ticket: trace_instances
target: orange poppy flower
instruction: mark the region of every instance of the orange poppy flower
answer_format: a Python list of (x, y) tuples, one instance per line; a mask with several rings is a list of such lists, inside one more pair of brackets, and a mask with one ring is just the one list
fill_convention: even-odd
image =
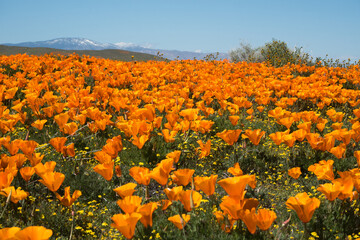
[(353, 193), (354, 183), (353, 178), (351, 175), (345, 176), (347, 175), (341, 175), (341, 178), (335, 179), (331, 182), (335, 183), (339, 182), (342, 186), (342, 188), (340, 193), (338, 196), (339, 199), (344, 200), (348, 198), (351, 200), (353, 199)]
[(264, 136), (265, 132), (266, 131), (261, 131), (261, 129), (257, 129), (253, 130), (247, 129), (243, 135), (242, 133), (242, 137), (245, 138), (249, 138), (249, 139), (254, 145), (258, 145), (259, 144), (262, 137)]
[(263, 111), (265, 107), (263, 106), (258, 106), (257, 109), (260, 113), (263, 112)]
[(137, 211), (138, 207), (140, 207), (141, 206), (142, 198), (134, 195), (135, 196), (126, 196), (122, 199), (121, 199), (116, 202), (119, 207), (125, 212), (123, 213), (130, 214)]
[(100, 150), (102, 151), (98, 151), (93, 154), (95, 155), (94, 158), (98, 161), (100, 162), (98, 163), (108, 163), (112, 161), (112, 159), (110, 155), (105, 152), (106, 151)]
[(233, 167), (231, 167), (226, 171), (232, 174), (234, 176), (239, 176), (243, 175), (243, 172), (240, 167), (238, 162), (236, 163), (235, 163)]
[(55, 116), (54, 117), (55, 122), (57, 123), (60, 129), (64, 128), (65, 124), (68, 122), (69, 118), (69, 114), (67, 112), (65, 113), (59, 114)]
[(26, 155), (32, 155), (34, 153), (35, 149), (38, 145), (38, 143), (32, 140), (28, 141), (23, 141), (19, 143), (19, 147), (22, 152)]
[(166, 155), (167, 158), (172, 158), (174, 159), (174, 163), (177, 163), (179, 161), (181, 153), (182, 152), (178, 150), (176, 151), (171, 152)]
[(198, 119), (198, 115), (199, 109), (187, 108), (189, 109), (185, 109), (180, 112), (179, 115), (183, 117), (188, 121), (193, 121)]
[(65, 134), (70, 135), (74, 135), (77, 130), (78, 130), (78, 126), (77, 123), (73, 122), (69, 122), (71, 123), (67, 123), (63, 125), (64, 126), (59, 129)]
[(94, 169), (94, 171), (98, 173), (102, 176), (108, 181), (110, 181), (112, 178), (114, 170), (114, 163), (115, 162), (111, 161), (106, 163), (96, 165), (93, 169)]
[(323, 138), (323, 143), (324, 145), (322, 149), (319, 150), (325, 151), (325, 150), (330, 152), (330, 150), (334, 147), (335, 143), (335, 137), (331, 135), (325, 135), (324, 140)]
[(53, 106), (49, 106), (49, 107), (42, 108), (42, 111), (45, 113), (47, 117), (51, 118), (53, 116), (54, 112), (54, 108)]
[(221, 228), (227, 233), (230, 233), (232, 229), (234, 224), (237, 220), (232, 218), (230, 215), (224, 216), (224, 213), (221, 211), (215, 211), (214, 214), (216, 218), (218, 223), (221, 224)]
[(94, 122), (97, 129), (99, 129), (103, 131), (105, 130), (106, 126), (107, 126), (109, 121), (107, 120), (109, 119), (104, 118), (102, 119), (98, 119), (94, 121), (96, 122)]
[(170, 129), (172, 129), (175, 125), (179, 117), (179, 115), (174, 113), (169, 113), (165, 116), (167, 120), (169, 125), (170, 125)]
[(173, 182), (174, 182), (178, 185), (180, 185), (185, 186), (189, 184), (195, 171), (196, 170), (190, 169), (179, 169), (173, 172), (173, 178), (172, 176)]
[[(28, 160), (28, 158), (23, 154), (19, 153), (15, 155), (8, 158), (10, 163), (11, 161), (12, 163), (12, 161), (16, 163), (17, 168), (20, 169), (22, 167), (26, 160)], [(2, 158), (0, 161), (1, 162)], [(1, 163), (0, 165), (1, 167)]]
[(161, 127), (162, 123), (163, 117), (156, 117), (153, 122), (154, 126), (154, 127), (159, 129)]
[(199, 131), (203, 134), (204, 134), (210, 131), (212, 126), (214, 123), (213, 121), (207, 120), (202, 120), (198, 121), (195, 121), (191, 128), (194, 131)]
[(224, 196), (221, 203), (220, 208), (234, 220), (238, 220), (243, 218), (244, 210), (248, 209), (249, 210), (258, 206), (259, 202), (257, 199), (253, 198), (247, 198), (239, 200), (239, 199), (231, 197), (232, 196)]
[(148, 227), (148, 226), (152, 227), (153, 222), (152, 218), (153, 212), (157, 209), (158, 205), (156, 202), (150, 202), (148, 203), (143, 205), (139, 207), (137, 212), (141, 214), (142, 216), (140, 220), (144, 227)]
[(252, 234), (254, 234), (256, 231), (257, 218), (255, 210), (255, 208), (253, 208), (250, 210), (248, 209), (244, 210), (242, 215), (241, 219), (245, 224), (247, 227), (248, 231)]
[(47, 121), (46, 119), (42, 120), (39, 119), (37, 120), (33, 123), (30, 125), (32, 126), (38, 129), (38, 130), (42, 130), (44, 126), (44, 125)]
[(337, 157), (339, 159), (341, 159), (343, 157), (346, 150), (346, 146), (345, 146), (341, 144), (342, 145), (340, 145), (336, 147), (334, 147), (330, 149), (330, 153), (331, 153)]
[(179, 195), (183, 190), (183, 186), (176, 186), (178, 187), (174, 187), (170, 189), (171, 188), (165, 188), (164, 191), (166, 195), (170, 201), (178, 201), (179, 199)]
[(115, 171), (116, 177), (120, 178), (122, 175), (122, 171), (120, 166), (118, 165), (115, 166)]
[(5, 92), (4, 97), (6, 99), (13, 99), (15, 95), (18, 90), (18, 87), (14, 87), (9, 89), (8, 88)]
[(278, 107), (276, 108), (268, 111), (268, 116), (270, 117), (274, 117), (272, 118), (278, 119), (284, 116), (286, 111), (280, 107)]
[(130, 239), (134, 236), (135, 232), (135, 228), (138, 221), (141, 219), (142, 215), (139, 213), (132, 212), (134, 213), (128, 214), (117, 214), (115, 215), (111, 218), (113, 222), (110, 227), (113, 227), (120, 231), (123, 236), (128, 239)]
[(306, 136), (306, 138), (308, 142), (314, 150), (315, 149), (319, 149), (319, 145), (323, 144), (323, 138), (317, 133), (308, 133)]
[(300, 220), (305, 223), (309, 222), (311, 219), (315, 210), (320, 206), (320, 200), (316, 198), (310, 198), (306, 192), (302, 193), (298, 193), (295, 197), (290, 197), (286, 202), (287, 209), (288, 208), (294, 210), (297, 214)]
[(46, 186), (50, 191), (55, 192), (59, 189), (61, 185), (65, 178), (65, 175), (61, 173), (57, 172), (47, 172), (43, 174), (42, 173), (41, 178), (43, 178), (38, 181), (40, 182)]
[(20, 99), (13, 102), (13, 106), (10, 108), (18, 112), (19, 114), (22, 110), (22, 107), (26, 104), (25, 101), (21, 101), (20, 100)]
[(72, 143), (67, 146), (63, 147), (63, 148), (62, 152), (64, 157), (71, 156), (71, 157), (75, 157), (75, 152), (74, 143)]
[(279, 124), (283, 125), (288, 129), (290, 129), (291, 126), (295, 120), (293, 117), (286, 117), (284, 118), (280, 118), (278, 121)]
[(158, 201), (158, 203), (161, 207), (163, 211), (167, 209), (171, 204), (172, 206), (172, 201), (167, 199), (163, 200)]
[(150, 177), (149, 175), (150, 171), (149, 169), (145, 167), (141, 167), (135, 166), (136, 167), (132, 167), (129, 171), (129, 175), (139, 184), (145, 185), (149, 185), (150, 181)]
[(190, 128), (193, 124), (194, 123), (187, 120), (183, 120), (180, 122), (181, 130), (183, 133), (184, 133), (190, 129)]
[(240, 116), (236, 115), (234, 116), (229, 116), (229, 119), (232, 125), (235, 126), (237, 125), (238, 121), (240, 118)]
[(338, 196), (341, 192), (343, 188), (342, 184), (339, 182), (335, 182), (331, 183), (322, 184), (316, 189), (319, 191), (323, 193), (329, 201), (334, 201)]
[(54, 104), (53, 103), (54, 110), (58, 113), (60, 113), (64, 110), (66, 103), (58, 102)]
[(308, 171), (310, 171), (314, 173), (317, 177), (320, 181), (320, 179), (329, 180), (331, 181), (334, 180), (333, 165), (334, 161), (333, 160), (329, 160), (327, 161), (323, 160), (319, 162), (309, 166)]
[(85, 116), (87, 115), (81, 114), (77, 115), (74, 117), (75, 122), (76, 121), (79, 122), (80, 125), (85, 125), (87, 117)]
[(27, 227), (22, 230), (18, 231), (15, 235), (15, 239), (25, 239), (34, 240), (36, 239), (47, 240), (52, 236), (53, 232), (53, 231), (42, 226), (29, 226), (31, 227)]
[(121, 186), (117, 188), (113, 189), (121, 198), (123, 198), (127, 196), (132, 196), (133, 192), (134, 194), (135, 188), (138, 185), (134, 183), (128, 183), (126, 184)]
[(61, 204), (67, 207), (71, 206), (82, 194), (80, 190), (75, 190), (72, 195), (71, 197), (70, 192), (70, 186), (69, 186), (67, 187), (66, 187), (64, 192), (64, 196), (62, 198), (56, 191), (55, 193), (56, 197), (60, 200)]
[(192, 209), (198, 207), (200, 204), (202, 199), (202, 195), (198, 192), (193, 190), (186, 190), (188, 191), (183, 191), (179, 193), (179, 199), (182, 204), (183, 204), (184, 208), (187, 212), (191, 211)]
[(342, 122), (340, 123), (334, 123), (331, 125), (331, 129), (332, 128), (335, 130), (340, 130), (342, 128), (343, 124)]
[(63, 150), (65, 143), (67, 140), (67, 138), (65, 137), (58, 137), (50, 139), (49, 143), (54, 147), (57, 152), (61, 153)]
[(168, 129), (163, 129), (162, 131), (162, 135), (164, 138), (165, 142), (169, 143), (170, 142), (174, 142), (175, 140), (175, 136), (176, 136), (178, 132), (176, 131), (171, 131)]
[(282, 141), (289, 147), (291, 148), (291, 146), (292, 148), (296, 140), (295, 136), (294, 136), (291, 134), (286, 134), (288, 135), (284, 135), (282, 138)]
[(213, 114), (215, 112), (213, 108), (207, 107), (206, 108), (205, 104), (203, 100), (196, 103), (197, 108), (201, 110), (205, 115), (207, 117), (211, 114)]
[(182, 230), (189, 221), (190, 219), (190, 215), (184, 214), (180, 215), (182, 216), (178, 215), (175, 215), (171, 217), (168, 218), (168, 220), (174, 224), (178, 229)]
[(296, 139), (297, 140), (301, 142), (304, 140), (307, 134), (306, 130), (302, 129), (298, 129), (298, 130), (292, 132), (291, 135), (295, 137)]
[(19, 227), (13, 227), (9, 228), (4, 228), (0, 229), (0, 239), (8, 240), (11, 239), (15, 239), (15, 234), (21, 230)]
[(142, 149), (142, 148), (146, 142), (147, 141), (149, 140), (149, 135), (142, 135), (139, 137), (135, 135), (133, 135), (133, 137), (132, 144), (133, 144), (139, 148), (137, 149)]
[(275, 212), (267, 209), (258, 209), (256, 216), (256, 224), (260, 229), (264, 231), (268, 230), (277, 217)]
[(21, 145), (22, 140), (18, 139), (16, 139), (10, 142), (6, 141), (1, 142), (3, 143), (1, 144), (7, 149), (10, 154), (11, 155), (13, 156), (17, 154), (20, 148), (20, 143)]
[(44, 164), (40, 163), (35, 166), (34, 169), (37, 175), (41, 177), (46, 173), (53, 172), (54, 172), (54, 170), (56, 166), (56, 162), (54, 161), (49, 161)]
[(206, 195), (210, 196), (214, 194), (215, 190), (215, 184), (218, 176), (216, 175), (212, 175), (209, 177), (202, 177), (198, 176), (194, 177), (194, 182), (195, 188), (197, 191), (199, 190), (203, 191)]
[(16, 189), (12, 186), (8, 187), (1, 189), (0, 194), (6, 197), (8, 197), (10, 193), (10, 201), (16, 204), (17, 203), (21, 200), (25, 199), (29, 194), (28, 192), (21, 190), (21, 188), (20, 187)]
[(12, 161), (10, 162), (9, 162), (7, 166), (4, 170), (4, 172), (5, 172), (14, 176), (15, 177), (17, 175), (18, 171), (17, 167), (16, 162)]
[(32, 167), (24, 167), (20, 169), (20, 173), (23, 179), (27, 182), (29, 181), (32, 176), (35, 172), (35, 169)]
[(27, 156), (30, 162), (31, 166), (33, 166), (33, 167), (40, 163), (45, 156), (46, 155), (41, 155), (41, 153), (35, 153), (30, 156)]
[(310, 133), (311, 129), (312, 122), (305, 122), (300, 124), (299, 124), (296, 126), (300, 129), (302, 129), (309, 133)]
[(238, 138), (239, 138), (240, 134), (242, 131), (241, 129), (237, 129), (235, 130), (225, 130), (221, 132), (216, 134), (219, 137), (224, 140), (227, 144), (232, 145), (236, 142), (237, 142)]
[(298, 179), (301, 174), (301, 172), (300, 167), (295, 167), (288, 170), (288, 175), (295, 179)]
[(161, 185), (166, 185), (168, 181), (170, 170), (171, 172), (174, 160), (171, 158), (163, 160), (158, 164), (158, 166), (153, 169), (149, 174), (148, 176), (156, 181)]
[(246, 110), (246, 112), (248, 115), (252, 115), (254, 111), (251, 107), (250, 109)]
[(354, 155), (357, 161), (358, 167), (360, 167), (360, 151), (354, 151)]
[(117, 157), (118, 153), (118, 152), (122, 151), (123, 147), (122, 143), (122, 139), (120, 135), (118, 136), (111, 138), (113, 139), (108, 139), (102, 149), (102, 151), (106, 152), (109, 155), (114, 159)]
[(196, 149), (201, 151), (200, 152), (199, 158), (202, 159), (200, 158), (204, 158), (209, 155), (210, 155), (211, 149), (211, 140), (209, 139), (206, 143), (205, 145), (202, 141), (203, 140), (198, 140), (197, 142), (200, 146), (200, 147)]
[(322, 119), (320, 122), (318, 119), (318, 123), (316, 125), (317, 129), (322, 132), (324, 130), (325, 126), (328, 121), (327, 119)]
[(218, 183), (227, 193), (230, 196), (236, 199), (242, 200), (244, 197), (245, 192), (244, 192), (246, 185), (250, 185), (254, 189), (256, 184), (255, 175), (243, 175), (241, 176), (233, 177), (220, 180)]
[(283, 141), (283, 136), (289, 134), (290, 130), (289, 129), (284, 132), (277, 132), (270, 134), (269, 133), (269, 137), (273, 140), (276, 145), (280, 145)]

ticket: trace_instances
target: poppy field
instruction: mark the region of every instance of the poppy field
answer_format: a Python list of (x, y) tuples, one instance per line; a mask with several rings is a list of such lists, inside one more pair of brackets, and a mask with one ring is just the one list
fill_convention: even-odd
[(360, 66), (331, 67), (318, 63), (312, 66), (288, 64), (281, 67), (275, 67), (265, 63), (193, 60), (125, 62), (75, 55), (64, 56), (51, 54), (42, 56), (14, 55), (0, 57), (0, 239), (355, 239), (360, 238), (360, 145)]

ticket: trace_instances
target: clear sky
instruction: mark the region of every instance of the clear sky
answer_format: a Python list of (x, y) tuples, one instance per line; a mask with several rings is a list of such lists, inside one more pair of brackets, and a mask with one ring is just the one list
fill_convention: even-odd
[(360, 0), (228, 0), (183, 0), (179, 1), (171, 0), (70, 0), (0, 0), (0, 43), (13, 43), (48, 40), (60, 37), (81, 37), (105, 43), (112, 43), (125, 42), (148, 46), (159, 49), (180, 50), (210, 52), (227, 52), (240, 46), (241, 42), (248, 43), (255, 47), (261, 46), (275, 39), (287, 42), (289, 47), (301, 46), (314, 57), (329, 55), (330, 57), (344, 59), (349, 57), (354, 60), (360, 59)]

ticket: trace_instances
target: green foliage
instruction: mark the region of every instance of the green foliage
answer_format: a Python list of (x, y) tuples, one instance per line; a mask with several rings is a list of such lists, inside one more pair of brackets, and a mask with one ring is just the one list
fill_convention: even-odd
[[(13, 183), (32, 194), (17, 204), (10, 202), (6, 204), (6, 197), (0, 196), (0, 221), (1, 227), (41, 225), (53, 230), (55, 239), (68, 239), (72, 232), (72, 239), (119, 239), (123, 236), (111, 226), (111, 216), (122, 212), (116, 202), (119, 198), (112, 189), (135, 180), (129, 176), (129, 169), (134, 166), (144, 166), (152, 169), (170, 152), (179, 149), (182, 153), (179, 161), (174, 167), (178, 169), (191, 168), (195, 170), (195, 176), (218, 174), (218, 180), (231, 176), (226, 170), (239, 162), (244, 174), (255, 174), (257, 178), (257, 185), (255, 189), (247, 188), (246, 197), (258, 198), (261, 208), (274, 209), (278, 217), (269, 231), (258, 231), (253, 235), (249, 233), (243, 222), (237, 220), (232, 231), (225, 234), (212, 212), (220, 209), (221, 198), (227, 193), (217, 184), (215, 194), (209, 197), (204, 194), (200, 206), (190, 212), (191, 219), (182, 232), (168, 221), (168, 217), (185, 212), (180, 202), (176, 201), (166, 210), (156, 209), (153, 215), (153, 228), (145, 228), (138, 222), (134, 239), (292, 239), (300, 239), (307, 234), (320, 239), (348, 238), (360, 232), (359, 201), (339, 200), (330, 203), (315, 187), (326, 181), (320, 181), (307, 169), (310, 165), (325, 159), (335, 159), (331, 153), (312, 149), (307, 141), (297, 142), (291, 149), (284, 143), (277, 145), (267, 136), (271, 133), (286, 130), (285, 126), (279, 124), (273, 119), (268, 117), (267, 111), (276, 107), (274, 103), (268, 104), (264, 113), (256, 110), (260, 105), (253, 101), (254, 112), (250, 117), (243, 108), (237, 114), (241, 117), (234, 127), (227, 118), (232, 114), (227, 109), (220, 114), (212, 114), (207, 118), (215, 123), (210, 132), (200, 134), (191, 130), (178, 133), (174, 142), (168, 144), (160, 134), (160, 129), (153, 129), (150, 140), (139, 150), (125, 134), (114, 126), (107, 126), (105, 130), (94, 133), (86, 127), (81, 128), (68, 138), (68, 142), (75, 143), (76, 157), (64, 157), (48, 143), (52, 137), (65, 136), (50, 117), (43, 130), (38, 130), (30, 125), (35, 119), (30, 108), (24, 107), (23, 111), (27, 113), (29, 120), (23, 125), (17, 124), (14, 131), (10, 132), (11, 139), (30, 139), (42, 144), (35, 151), (45, 156), (43, 162), (53, 161), (57, 163), (55, 170), (66, 175), (66, 179), (58, 192), (63, 195), (65, 186), (71, 186), (71, 192), (81, 189), (82, 195), (71, 208), (62, 206), (54, 194), (38, 181), (40, 177), (36, 175), (27, 184), (18, 173)], [(121, 165), (122, 176), (115, 176), (108, 182), (92, 169), (97, 163), (93, 154), (104, 146), (107, 139), (119, 135), (123, 138), (123, 149), (115, 159), (115, 165)], [(289, 197), (305, 191), (322, 200), (320, 208), (316, 210), (313, 218), (310, 223), (303, 225), (294, 212), (287, 209), (284, 204)], [(299, 58), (291, 52), (283, 42), (273, 42), (253, 53), (249, 47), (242, 57), (256, 58), (260, 51), (269, 55), (268, 63), (275, 65), (288, 63), (282, 59), (294, 61)], [(237, 142), (231, 146), (227, 144), (215, 134), (226, 129), (263, 129), (266, 133), (257, 146), (240, 136)], [(138, 185), (134, 194), (143, 197), (143, 203), (166, 199), (163, 191), (165, 187), (152, 180), (148, 187)], [(355, 166), (354, 151), (360, 150), (353, 140), (347, 149), (345, 158), (336, 160), (334, 166), (334, 173), (347, 170)], [(326, 118), (326, 111), (332, 109), (343, 112), (348, 120), (353, 115), (351, 106), (334, 103), (317, 110)], [(316, 105), (310, 101), (302, 100), (289, 107), (292, 112), (296, 112), (316, 109)], [(210, 138), (212, 144), (210, 155), (200, 159), (197, 151), (200, 139), (204, 142)], [(296, 166), (301, 167), (302, 174), (298, 180), (289, 177), (286, 170)], [(19, 67), (13, 69), (7, 64), (3, 73), (11, 76), (21, 71)], [(85, 79), (85, 85), (94, 87), (100, 83), (91, 76)], [(10, 110), (14, 101), (24, 96), (18, 93), (13, 100), (9, 99), (6, 103)], [(222, 110), (218, 100), (214, 99), (211, 105), (215, 111)], [(359, 89), (348, 78), (344, 85), (350, 89)], [(324, 129), (323, 135), (331, 132), (330, 126), (333, 122), (329, 120), (329, 126)], [(9, 155), (5, 147), (1, 146), (0, 154)], [(351, 129), (350, 123), (345, 121), (343, 128)], [(208, 61), (214, 61), (213, 56), (209, 56)], [(312, 72), (302, 73), (298, 75), (312, 74)], [(291, 132), (297, 128), (293, 124)], [(116, 117), (123, 113), (115, 112)]]
[(302, 63), (307, 63), (309, 56), (308, 54), (302, 54), (301, 49), (302, 48), (295, 48), (295, 50), (291, 50), (287, 45), (285, 42), (277, 40), (272, 40), (272, 42), (268, 43), (265, 44), (265, 46), (261, 48), (261, 54), (265, 59), (266, 62), (275, 67), (280, 67), (285, 65), (289, 63), (291, 64)]
[(273, 39), (272, 42), (267, 43), (263, 46), (256, 48), (252, 48), (250, 44), (246, 44), (242, 43), (240, 48), (230, 51), (230, 57), (231, 61), (236, 62), (242, 61), (255, 62), (266, 62), (275, 67), (280, 67), (285, 65), (289, 63), (292, 64), (296, 64), (301, 63), (310, 64), (310, 55), (302, 52), (302, 48), (295, 48), (295, 50), (292, 50), (288, 47), (286, 42)]
[(265, 61), (265, 59), (261, 53), (261, 47), (253, 49), (250, 44), (240, 43), (241, 47), (231, 51), (229, 53), (231, 61), (236, 62), (246, 61), (249, 62), (261, 62)]

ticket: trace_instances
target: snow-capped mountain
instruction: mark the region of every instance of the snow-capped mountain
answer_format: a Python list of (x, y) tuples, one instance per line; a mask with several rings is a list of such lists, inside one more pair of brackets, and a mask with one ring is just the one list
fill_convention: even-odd
[[(59, 49), (68, 50), (92, 50), (115, 49), (119, 49), (137, 52), (146, 53), (154, 55), (162, 54), (163, 57), (170, 59), (202, 59), (211, 53), (203, 53), (187, 51), (172, 50), (154, 49), (132, 43), (118, 42), (120, 43), (103, 43), (83, 38), (57, 38), (52, 40), (31, 42), (13, 43), (5, 43), (1, 45), (11, 46), (30, 47), (42, 47)], [(219, 58), (223, 59), (228, 58), (228, 53), (219, 53)]]
[(32, 47), (42, 47), (59, 49), (68, 50), (101, 50), (106, 49), (117, 48), (116, 45), (104, 43), (102, 43), (87, 39), (83, 38), (58, 38), (54, 39), (45, 41), (27, 42), (18, 43), (14, 44), (3, 44), (6, 45), (11, 46)]

